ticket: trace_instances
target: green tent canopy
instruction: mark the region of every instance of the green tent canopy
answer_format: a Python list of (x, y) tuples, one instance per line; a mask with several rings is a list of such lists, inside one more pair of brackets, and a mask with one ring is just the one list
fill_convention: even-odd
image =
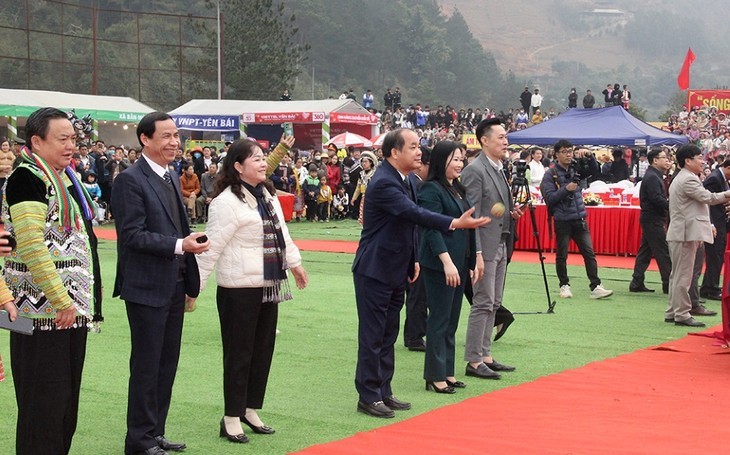
[(66, 111), (75, 110), (77, 116), (82, 117), (88, 114), (96, 121), (109, 121), (137, 123), (144, 115), (155, 110), (129, 97), (107, 96), (67, 93), (63, 92), (34, 90), (0, 89), (0, 116), (26, 117), (39, 108), (51, 106)]

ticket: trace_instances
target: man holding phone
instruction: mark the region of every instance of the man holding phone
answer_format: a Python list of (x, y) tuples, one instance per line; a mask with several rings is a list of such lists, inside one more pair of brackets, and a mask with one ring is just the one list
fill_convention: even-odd
[(136, 164), (116, 177), (112, 203), (118, 240), (118, 259), (114, 296), (120, 296), (125, 302), (131, 334), (131, 352), (125, 454), (165, 455), (170, 451), (183, 451), (186, 447), (185, 443), (169, 441), (165, 436), (166, 423), (180, 351), (185, 301), (198, 296), (200, 285), (196, 255), (209, 249), (210, 244), (203, 233), (191, 233), (181, 195), (178, 179), (170, 176), (168, 167), (180, 146), (180, 137), (174, 122), (167, 113), (153, 112), (141, 119), (137, 128), (137, 137), (143, 148), (141, 157)]
[(492, 222), (476, 229), (477, 268), (484, 269), (483, 278), (473, 285), (473, 299), (467, 328), (465, 358), (468, 363), (466, 367), (466, 375), (487, 379), (500, 379), (500, 372), (513, 371), (514, 367), (499, 363), (492, 357), (491, 344), (496, 311), (501, 307), (507, 265), (513, 246), (517, 219), (523, 214), (523, 207), (514, 205), (509, 184), (504, 171), (503, 161), (508, 157), (508, 143), (506, 130), (497, 118), (481, 120), (476, 129), (477, 139), (482, 149), (474, 161), (464, 168), (461, 179), (466, 191), (468, 202), (476, 206), (475, 217), (492, 216)]

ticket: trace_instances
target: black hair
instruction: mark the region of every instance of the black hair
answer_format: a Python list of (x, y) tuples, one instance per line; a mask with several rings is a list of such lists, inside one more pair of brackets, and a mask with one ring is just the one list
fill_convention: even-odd
[(659, 154), (663, 152), (663, 149), (660, 147), (651, 147), (651, 148), (647, 154), (647, 159), (650, 164), (653, 164)]
[(32, 137), (37, 136), (44, 140), (46, 139), (48, 133), (50, 121), (54, 119), (64, 119), (68, 120), (68, 115), (64, 112), (56, 108), (50, 107), (35, 110), (27, 119), (25, 128), (26, 136), (26, 143), (28, 148), (32, 150)]
[[(446, 177), (446, 169), (451, 161), (450, 158), (455, 150), (460, 150), (459, 144), (452, 141), (441, 141), (435, 146), (431, 152), (431, 160), (428, 175), (426, 181), (436, 181), (444, 187), (448, 189), (452, 188), (463, 198), (467, 192), (465, 188), (458, 179), (454, 179), (450, 185)], [(465, 159), (465, 155), (461, 158)]]
[(555, 143), (553, 147), (555, 156), (557, 156), (558, 151), (563, 148), (573, 148), (573, 144), (569, 141), (566, 139), (561, 139)]
[(402, 149), (405, 144), (405, 140), (403, 136), (405, 129), (401, 128), (397, 128), (388, 132), (384, 138), (382, 148), (382, 152), (384, 157), (390, 157), (391, 155), (392, 149)]
[(172, 120), (172, 117), (167, 113), (156, 111), (154, 111), (144, 116), (140, 121), (137, 127), (136, 134), (141, 147), (145, 147), (141, 140), (141, 136), (144, 134), (147, 138), (152, 138), (156, 130), (156, 122), (159, 121)]
[(535, 153), (536, 153), (539, 151), (544, 153), (542, 149), (543, 148), (538, 147), (534, 147), (530, 149), (530, 156), (533, 157), (534, 157)]
[(431, 149), (425, 146), (420, 146), (421, 154), (422, 152), (421, 159), (422, 164), (428, 165), (430, 164), (430, 160), (431, 154), (432, 153)]
[(489, 134), (492, 127), (497, 125), (501, 125), (501, 121), (496, 118), (492, 118), (488, 119), (483, 119), (477, 126), (476, 131), (476, 135), (477, 141), (481, 146), (481, 138), (485, 135)]
[(254, 154), (256, 149), (261, 149), (261, 146), (256, 142), (249, 139), (241, 139), (233, 142), (229, 148), (228, 153), (215, 180), (215, 186), (214, 197), (223, 192), (226, 188), (230, 187), (233, 194), (242, 201), (244, 201), (244, 197), (242, 189), (243, 184), (238, 171), (235, 167), (235, 163), (243, 163), (246, 159)]
[(683, 144), (676, 152), (676, 160), (677, 164), (680, 168), (684, 168), (686, 163), (686, 159), (692, 159), (696, 156), (701, 154), (701, 149), (697, 146), (693, 144)]

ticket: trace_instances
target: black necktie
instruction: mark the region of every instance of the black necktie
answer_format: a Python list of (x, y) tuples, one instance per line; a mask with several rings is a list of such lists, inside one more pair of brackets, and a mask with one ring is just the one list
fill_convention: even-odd
[(165, 171), (164, 175), (163, 173), (163, 178), (165, 182), (169, 185), (173, 184), (172, 183), (171, 177), (169, 171)]
[(413, 195), (409, 179), (407, 176), (403, 181), (403, 185), (406, 191), (407, 195), (409, 199), (413, 200)]

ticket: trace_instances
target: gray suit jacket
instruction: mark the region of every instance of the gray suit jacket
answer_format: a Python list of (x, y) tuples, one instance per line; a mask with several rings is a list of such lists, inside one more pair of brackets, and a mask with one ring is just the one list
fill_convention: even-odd
[(669, 211), (670, 221), (667, 233), (667, 241), (703, 241), (709, 243), (714, 243), (709, 211), (709, 205), (721, 204), (730, 200), (730, 191), (719, 193), (713, 193), (704, 188), (698, 176), (683, 167), (676, 175), (669, 188)]
[[(501, 240), (502, 232), (509, 231), (510, 235), (506, 242), (507, 248), (511, 250), (514, 240), (515, 225), (510, 213), (514, 208), (511, 194), (503, 173), (494, 168), (482, 151), (474, 161), (462, 170), (461, 180), (467, 191), (467, 198), (475, 207), (474, 217), (488, 216), (492, 218), (492, 222), (477, 228), (476, 243), (477, 251), (482, 251), (482, 256), (485, 261), (493, 260)], [(503, 203), (506, 208), (504, 215), (500, 218), (493, 217), (491, 210), (496, 202)]]

